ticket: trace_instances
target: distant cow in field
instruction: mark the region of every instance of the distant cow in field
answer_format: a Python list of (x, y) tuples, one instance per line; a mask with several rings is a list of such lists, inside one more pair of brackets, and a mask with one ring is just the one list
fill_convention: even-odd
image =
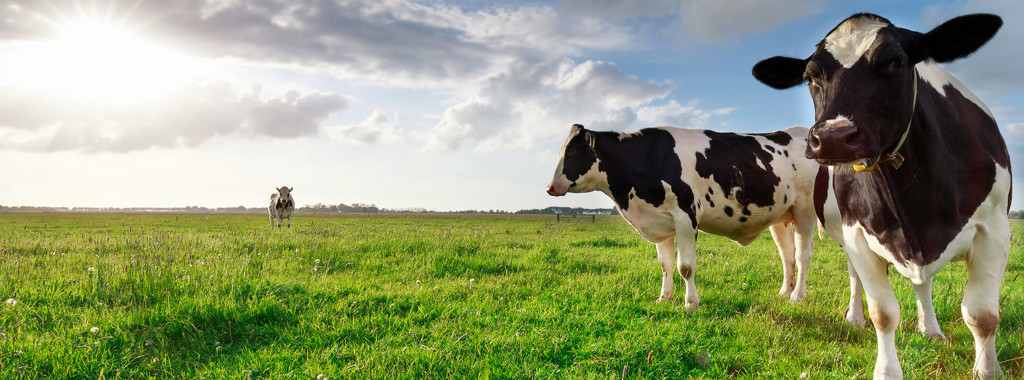
[[(573, 126), (561, 150), (561, 158), (547, 191), (550, 195), (561, 196), (569, 192), (579, 193), (600, 191), (612, 198), (621, 215), (647, 240), (655, 244), (662, 273), (661, 301), (672, 299), (674, 287), (673, 273), (676, 269), (686, 284), (685, 305), (690, 310), (696, 310), (700, 302), (694, 283), (697, 230), (726, 237), (744, 246), (754, 241), (767, 229), (771, 230), (782, 259), (784, 276), (780, 293), (794, 301), (801, 301), (806, 295), (806, 278), (811, 260), (812, 238), (815, 220), (812, 198), (813, 184), (819, 166), (815, 161), (801, 157), (808, 129), (797, 127), (766, 134), (741, 134), (666, 127), (650, 128), (628, 133), (591, 131), (578, 124)], [(786, 227), (787, 222), (795, 224), (795, 233)], [(800, 270), (794, 279), (794, 264)]]
[(295, 204), (294, 200), (291, 194), (294, 188), (282, 187), (277, 189), (277, 192), (271, 194), (268, 209), (269, 216), (272, 229), (276, 222), (277, 228), (280, 229), (283, 220), (288, 219), (287, 228), (290, 228), (291, 217), (294, 210)]
[[(889, 20), (872, 14), (857, 14), (847, 18), (826, 35), (809, 58), (772, 57), (755, 65), (753, 75), (765, 84), (782, 90), (807, 81), (815, 108), (816, 121), (809, 133), (806, 156), (833, 167), (822, 173), (815, 192), (815, 211), (828, 233), (843, 244), (851, 266), (862, 281), (879, 346), (874, 371), (875, 378), (902, 378), (894, 337), (901, 318), (900, 308), (886, 273), (890, 265), (912, 282), (918, 302), (918, 328), (928, 336), (943, 338), (931, 302), (931, 280), (949, 261), (964, 260), (969, 274), (961, 306), (963, 319), (973, 335), (976, 353), (973, 373), (985, 379), (1001, 374), (994, 342), (999, 322), (999, 290), (1008, 259), (1010, 236), (1007, 214), (1010, 201), (1011, 174), (1008, 150), (990, 110), (973, 93), (937, 65), (968, 56), (989, 40), (1003, 24), (999, 16), (980, 14), (954, 18), (925, 34), (896, 27)], [(856, 318), (864, 318), (858, 294)]]

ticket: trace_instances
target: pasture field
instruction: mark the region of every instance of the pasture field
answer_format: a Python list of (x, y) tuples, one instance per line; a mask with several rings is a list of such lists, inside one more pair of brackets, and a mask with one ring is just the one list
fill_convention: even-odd
[[(547, 216), (296, 215), (291, 231), (270, 231), (266, 214), (0, 214), (0, 299), (9, 301), (0, 305), (0, 378), (418, 378), (763, 378), (858, 379), (871, 377), (876, 345), (873, 329), (849, 327), (842, 317), (849, 291), (845, 257), (835, 242), (817, 239), (806, 302), (795, 304), (776, 296), (781, 278), (780, 261), (768, 234), (744, 249), (723, 238), (702, 234), (698, 241), (696, 278), (702, 304), (696, 313), (686, 313), (681, 300), (684, 287), (677, 281), (675, 302), (656, 304), (661, 279), (653, 247), (617, 216), (555, 221)], [(973, 361), (973, 342), (958, 310), (967, 273), (962, 262), (955, 262), (934, 279), (935, 309), (948, 342), (930, 341), (915, 332), (916, 314), (910, 283), (891, 270), (890, 276), (903, 309), (897, 342), (906, 379), (968, 378)], [(1009, 379), (1024, 375), (1024, 223), (1013, 221), (1012, 251), (1001, 295), (1002, 318), (997, 339), (998, 356)]]

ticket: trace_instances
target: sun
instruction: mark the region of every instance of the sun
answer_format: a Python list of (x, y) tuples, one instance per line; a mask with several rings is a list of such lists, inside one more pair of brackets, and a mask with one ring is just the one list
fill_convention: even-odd
[(22, 44), (6, 74), (9, 79), (24, 85), (43, 88), (80, 101), (114, 103), (132, 103), (150, 99), (191, 80), (198, 75), (200, 65), (198, 60), (146, 40), (138, 35), (138, 28), (132, 28), (109, 20), (84, 17), (51, 23), (55, 31), (52, 38)]

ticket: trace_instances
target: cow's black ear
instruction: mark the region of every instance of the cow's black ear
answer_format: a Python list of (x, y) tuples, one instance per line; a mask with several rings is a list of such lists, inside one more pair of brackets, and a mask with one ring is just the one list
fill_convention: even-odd
[(289, 190), (289, 192), (293, 192), (294, 191), (294, 187), (290, 187)]
[(925, 39), (927, 43), (929, 56), (938, 63), (949, 62), (970, 55), (992, 38), (1002, 25), (1002, 19), (998, 16), (990, 14), (972, 14), (954, 18), (946, 22), (927, 33)]
[(803, 76), (807, 63), (807, 59), (799, 59), (787, 57), (777, 56), (758, 62), (753, 68), (752, 72), (754, 77), (763, 83), (771, 87), (778, 89), (784, 89), (792, 87), (804, 82)]

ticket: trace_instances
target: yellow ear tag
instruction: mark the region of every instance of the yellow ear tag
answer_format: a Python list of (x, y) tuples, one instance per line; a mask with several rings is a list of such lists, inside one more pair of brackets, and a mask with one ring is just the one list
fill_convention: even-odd
[(595, 140), (592, 136), (588, 134), (587, 136), (589, 141), (589, 145), (591, 149), (594, 149), (595, 147)]
[(870, 172), (874, 170), (876, 166), (877, 165), (873, 165), (866, 167), (865, 167), (861, 165), (855, 165), (857, 164), (853, 165), (854, 170), (858, 172)]

